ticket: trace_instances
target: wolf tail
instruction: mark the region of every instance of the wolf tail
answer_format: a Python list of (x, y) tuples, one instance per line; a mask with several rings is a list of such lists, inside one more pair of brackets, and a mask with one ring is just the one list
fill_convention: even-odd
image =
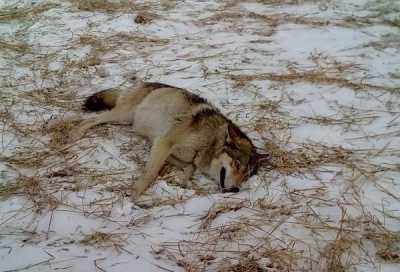
[(101, 91), (94, 94), (87, 98), (84, 104), (83, 105), (83, 110), (89, 112), (95, 112), (105, 110), (109, 110), (115, 107), (119, 94), (120, 91), (117, 89), (106, 89), (108, 90)]

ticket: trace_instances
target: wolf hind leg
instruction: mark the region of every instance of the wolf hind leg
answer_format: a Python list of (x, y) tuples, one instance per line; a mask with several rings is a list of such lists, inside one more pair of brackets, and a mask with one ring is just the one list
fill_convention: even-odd
[(103, 123), (116, 122), (120, 122), (131, 121), (133, 109), (152, 91), (149, 89), (143, 88), (140, 84), (135, 87), (127, 92), (123, 93), (119, 96), (115, 106), (111, 110), (103, 112), (94, 117), (83, 120), (77, 128), (73, 130), (70, 134), (70, 139), (74, 141), (82, 137), (86, 132), (90, 128)]
[(91, 128), (100, 124), (112, 122), (119, 122), (130, 121), (132, 108), (126, 107), (126, 104), (125, 107), (120, 107), (118, 106), (109, 111), (103, 112), (95, 116), (84, 120), (75, 128), (71, 132), (69, 136), (69, 140), (75, 141), (83, 137), (87, 130)]

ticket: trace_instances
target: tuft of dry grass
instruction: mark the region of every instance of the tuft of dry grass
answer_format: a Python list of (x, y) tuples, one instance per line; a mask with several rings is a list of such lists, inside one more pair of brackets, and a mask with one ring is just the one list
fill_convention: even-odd
[[(384, 35), (379, 39), (381, 40), (371, 42), (363, 46), (366, 47), (372, 47), (378, 50), (383, 50), (389, 48), (394, 48), (396, 49), (400, 47), (400, 34), (398, 33), (389, 33)], [(399, 25), (400, 27), (400, 23), (399, 21)], [(400, 88), (400, 87), (398, 88), (399, 90)]]
[(237, 264), (232, 264), (227, 266), (223, 265), (224, 266), (219, 267), (218, 272), (257, 272), (264, 271), (258, 262), (255, 258), (251, 256), (252, 257), (242, 257)]
[[(299, 71), (293, 70), (286, 73), (267, 73), (252, 75), (230, 75), (229, 78), (234, 81), (245, 82), (256, 80), (267, 80), (281, 82), (285, 83), (302, 82), (306, 82), (314, 84), (329, 85), (337, 85), (341, 87), (346, 87), (355, 90), (379, 90), (386, 91), (392, 93), (398, 92), (399, 88), (383, 86), (376, 85), (362, 82), (356, 82), (346, 79), (342, 77), (329, 75), (326, 71), (322, 71), (315, 69), (317, 70)], [(240, 83), (243, 85), (245, 83)]]
[[(227, 77), (234, 81), (234, 85), (243, 86), (254, 80), (267, 80), (283, 84), (290, 84), (296, 82), (304, 82), (312, 84), (327, 85), (335, 85), (341, 87), (345, 87), (357, 91), (364, 90), (383, 91), (391, 93), (399, 93), (399, 87), (392, 87), (374, 84), (365, 82), (366, 78), (362, 77), (357, 80), (351, 80), (347, 78), (349, 74), (354, 74), (362, 72), (365, 70), (362, 66), (351, 62), (347, 63), (343, 63), (320, 53), (314, 53), (309, 56), (309, 60), (313, 62), (313, 66), (305, 68), (301, 67), (296, 63), (287, 63), (287, 71), (280, 73), (271, 72), (258, 74), (247, 74), (243, 75), (237, 74), (228, 74)], [(398, 43), (399, 39), (393, 38), (394, 42)]]
[(131, 2), (127, 1), (120, 1), (98, 0), (72, 0), (72, 3), (79, 9), (85, 11), (95, 11), (108, 12), (125, 11), (132, 10)]
[(352, 161), (352, 157), (353, 151), (345, 149), (341, 147), (330, 147), (322, 144), (308, 145), (304, 145), (301, 147), (291, 151), (285, 150), (273, 142), (268, 142), (265, 144), (265, 148), (271, 155), (271, 159), (270, 164), (272, 169), (283, 174), (288, 174), (303, 173), (314, 169), (324, 164), (338, 164), (349, 165)]
[(140, 3), (136, 1), (122, 0), (70, 0), (78, 9), (83, 11), (98, 12), (105, 12), (109, 13), (116, 12), (136, 12), (141, 11), (141, 12), (157, 7), (149, 2), (144, 1)]
[(232, 80), (233, 80), (236, 85), (243, 86), (247, 83), (254, 80), (267, 80), (284, 84), (290, 84), (296, 82), (306, 82), (311, 84), (330, 85), (336, 85), (340, 87), (345, 87), (355, 91), (366, 90), (374, 90), (385, 91), (391, 93), (399, 93), (399, 87), (392, 87), (380, 85), (377, 85), (365, 82), (363, 77), (357, 80), (352, 80), (348, 79), (349, 74), (358, 74), (366, 70), (361, 66), (353, 62), (343, 63), (333, 58), (319, 53), (314, 53), (309, 56), (309, 60), (313, 62), (313, 66), (305, 68), (301, 67), (296, 63), (287, 63), (287, 71), (280, 73), (271, 72), (256, 74), (228, 74), (227, 77)]
[(59, 4), (47, 2), (42, 2), (44, 3), (39, 3), (26, 8), (7, 8), (0, 11), (0, 21), (8, 21), (12, 20), (25, 19), (33, 17), (49, 10), (58, 6), (59, 6)]
[(218, 203), (210, 208), (206, 215), (200, 218), (203, 220), (203, 221), (200, 226), (201, 229), (204, 230), (208, 228), (212, 223), (213, 220), (219, 215), (223, 213), (231, 212), (232, 211), (236, 211), (244, 207), (244, 203), (242, 202), (225, 202), (223, 203)]
[(353, 238), (348, 234), (339, 232), (335, 240), (327, 245), (321, 254), (324, 259), (325, 259), (326, 263), (326, 272), (343, 272), (347, 271), (346, 265), (343, 262), (343, 257), (346, 253), (350, 251), (353, 243)]
[(372, 241), (377, 249), (376, 254), (380, 259), (386, 262), (393, 263), (400, 263), (400, 232), (396, 232), (389, 230), (379, 222), (375, 222), (373, 226), (368, 227), (364, 236), (367, 239)]
[(57, 207), (59, 203), (57, 199), (46, 191), (38, 177), (29, 177), (21, 176), (15, 180), (15, 182), (4, 183), (0, 183), (0, 198), (8, 198), (17, 195), (21, 195), (31, 200), (34, 205), (34, 209), (37, 213), (46, 208), (53, 210)]
[[(151, 37), (140, 35), (119, 32), (109, 36), (105, 37), (99, 37), (92, 35), (88, 34), (84, 34), (80, 36), (79, 40), (79, 44), (83, 45), (87, 45), (91, 46), (90, 52), (86, 57), (81, 60), (72, 62), (68, 64), (68, 68), (88, 69), (90, 67), (99, 65), (103, 63), (103, 59), (106, 54), (114, 52), (116, 48), (123, 49), (127, 48), (139, 51), (155, 46), (163, 46), (169, 43), (169, 40), (155, 37)], [(114, 56), (113, 61), (117, 61)]]
[(18, 168), (33, 168), (38, 169), (43, 166), (45, 159), (49, 156), (49, 152), (46, 150), (38, 151), (30, 149), (32, 148), (26, 147), (20, 147), (12, 156), (6, 157), (0, 156), (0, 159), (9, 163)]
[(29, 92), (24, 93), (20, 94), (20, 97), (29, 100), (32, 105), (37, 105), (42, 107), (47, 106), (54, 108), (74, 109), (76, 106), (76, 99), (76, 91), (72, 91), (70, 90), (66, 91), (62, 91), (55, 88), (41, 88), (39, 89), (35, 89)]
[(3, 40), (0, 40), (0, 49), (3, 50), (11, 50), (20, 53), (24, 53), (26, 54), (31, 52), (31, 48), (28, 44), (20, 42), (13, 41), (11, 42)]
[(67, 144), (69, 140), (69, 136), (72, 129), (76, 126), (79, 121), (75, 120), (65, 119), (57, 121), (53, 124), (52, 125), (49, 130), (50, 136), (50, 140), (48, 145), (50, 149), (55, 150), (57, 150), (61, 148)]
[(126, 239), (125, 235), (118, 233), (108, 233), (96, 231), (96, 232), (86, 235), (81, 241), (80, 239), (80, 244), (87, 246), (90, 246), (98, 248), (112, 248), (118, 251), (121, 251), (126, 242)]
[(29, 188), (33, 189), (37, 187), (38, 183), (38, 181), (34, 179), (19, 179), (15, 182), (4, 183), (0, 183), (0, 197), (3, 198), (7, 198), (11, 196), (19, 193), (24, 190), (29, 190)]

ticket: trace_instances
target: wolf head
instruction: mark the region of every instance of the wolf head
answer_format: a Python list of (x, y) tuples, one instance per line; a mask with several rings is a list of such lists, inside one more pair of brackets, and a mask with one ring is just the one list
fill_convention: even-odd
[(225, 139), (222, 147), (214, 156), (210, 164), (210, 169), (209, 173), (211, 177), (218, 181), (221, 189), (224, 192), (238, 192), (241, 184), (257, 172), (259, 165), (263, 162), (269, 161), (271, 155), (267, 154), (260, 154), (256, 152), (256, 148), (251, 141), (237, 126), (230, 122), (229, 122), (227, 126)]

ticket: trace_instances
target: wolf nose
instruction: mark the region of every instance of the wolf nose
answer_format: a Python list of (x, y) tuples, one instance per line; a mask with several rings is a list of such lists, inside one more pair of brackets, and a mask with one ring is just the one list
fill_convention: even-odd
[(222, 192), (229, 193), (238, 193), (239, 192), (239, 188), (237, 187), (232, 187), (228, 189), (224, 189), (224, 191)]

